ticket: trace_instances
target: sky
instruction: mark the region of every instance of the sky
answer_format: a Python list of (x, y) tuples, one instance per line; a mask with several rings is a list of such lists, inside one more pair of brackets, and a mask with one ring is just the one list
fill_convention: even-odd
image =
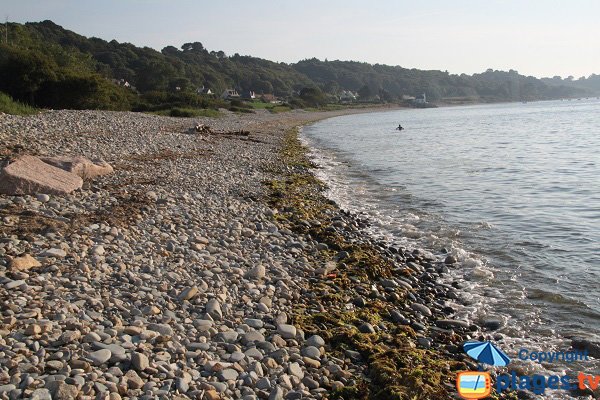
[(522, 74), (539, 77), (568, 76), (581, 77), (600, 72), (600, 0), (374, 0), (368, 1), (346, 0), (304, 0), (300, 1), (232, 0), (0, 0), (0, 18), (22, 23), (49, 19), (66, 28), (80, 34), (160, 49), (168, 45), (179, 47), (186, 42), (200, 42), (209, 50), (222, 50), (229, 55), (236, 53), (289, 63), (308, 58), (350, 60), (469, 74), (482, 72), (489, 68), (507, 71), (512, 68)]

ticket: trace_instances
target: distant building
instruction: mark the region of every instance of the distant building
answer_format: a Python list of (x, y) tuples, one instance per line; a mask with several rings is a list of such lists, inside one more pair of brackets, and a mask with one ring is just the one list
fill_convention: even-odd
[(227, 89), (222, 93), (221, 98), (224, 99), (239, 99), (240, 97), (239, 93), (234, 89)]
[(414, 103), (420, 104), (424, 104), (427, 103), (426, 96), (426, 95), (424, 92), (422, 95), (418, 96), (414, 99)]
[(130, 88), (132, 87), (130, 83), (124, 79), (113, 79), (112, 82), (120, 86), (127, 87), (125, 88)]
[(243, 99), (250, 100), (254, 100), (256, 97), (256, 95), (254, 91), (248, 90), (247, 91), (243, 91), (241, 96)]
[(339, 101), (342, 102), (352, 102), (357, 100), (358, 96), (358, 94), (349, 90), (344, 90), (340, 93), (339, 97)]
[(214, 94), (210, 88), (207, 88), (203, 86), (197, 89), (197, 93), (203, 95), (212, 95)]

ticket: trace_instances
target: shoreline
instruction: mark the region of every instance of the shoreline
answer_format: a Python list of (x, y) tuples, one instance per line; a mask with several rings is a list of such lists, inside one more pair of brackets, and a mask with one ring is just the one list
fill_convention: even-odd
[[(450, 312), (437, 303), (454, 288), (436, 286), (435, 277), (445, 267), (418, 254), (385, 247), (360, 231), (366, 223), (342, 211), (322, 194), (323, 184), (314, 177), (312, 165), (298, 139), (296, 127), (358, 110), (333, 112), (239, 115), (229, 113), (223, 118), (172, 118), (126, 113), (94, 111), (53, 111), (27, 117), (0, 116), (0, 137), (5, 145), (3, 154), (73, 154), (103, 158), (114, 165), (116, 173), (85, 184), (84, 189), (67, 196), (1, 196), (0, 296), (3, 300), (0, 367), (0, 397), (68, 393), (85, 398), (118, 398), (165, 396), (176, 398), (348, 398), (447, 398), (454, 395), (455, 371), (473, 368), (459, 346), (473, 326), (449, 318)], [(247, 129), (251, 136), (243, 138), (225, 134), (205, 135), (189, 133), (198, 121), (223, 132)], [(30, 254), (42, 265), (22, 272), (10, 269), (10, 257)]]
[(299, 309), (299, 322), (305, 331), (322, 335), (330, 344), (330, 349), (340, 357), (350, 358), (364, 376), (355, 387), (346, 387), (337, 393), (338, 398), (373, 398), (390, 399), (421, 398), (449, 398), (454, 396), (455, 372), (475, 368), (462, 353), (461, 345), (467, 334), (478, 329), (465, 321), (451, 320), (451, 310), (445, 309), (438, 303), (440, 299), (450, 298), (447, 292), (455, 289), (436, 287), (435, 276), (446, 271), (445, 264), (426, 258), (422, 252), (389, 247), (372, 239), (363, 230), (369, 222), (340, 209), (336, 204), (324, 196), (325, 186), (313, 173), (314, 166), (308, 157), (308, 149), (300, 144), (297, 130), (288, 133), (283, 151), (285, 163), (290, 166), (287, 179), (271, 183), (273, 194), (272, 204), (287, 211), (279, 217), (292, 231), (309, 235), (319, 241), (322, 250), (315, 258), (314, 262), (324, 267), (316, 270), (309, 292), (317, 294)]
[[(483, 338), (486, 336), (489, 341), (493, 337), (495, 342), (503, 343), (505, 332), (495, 332), (499, 327), (491, 327), (497, 323), (492, 320), (490, 325), (483, 319), (476, 319), (466, 318), (465, 322), (469, 322), (471, 325), (468, 330), (462, 333), (466, 333), (468, 339), (475, 340), (487, 340)], [(595, 352), (595, 354), (599, 354), (596, 349), (598, 348), (597, 342), (594, 342), (590, 336), (583, 334), (578, 335), (564, 336), (559, 337), (562, 341), (563, 347), (573, 349), (570, 351), (580, 351), (582, 350)], [(352, 207), (352, 195), (343, 191), (344, 195), (337, 195), (332, 192), (332, 198), (340, 200), (342, 204), (346, 205), (349, 207), (344, 207), (343, 212), (355, 220), (358, 216), (369, 219), (370, 217), (360, 212), (354, 216), (352, 212), (346, 210), (360, 210), (360, 207)], [(329, 173), (322, 174), (320, 173), (317, 174), (319, 178), (326, 182), (332, 181), (334, 187), (346, 186), (348, 182), (340, 183), (338, 181), (339, 176), (335, 172), (329, 171), (325, 168)], [(302, 135), (302, 144), (309, 147), (311, 155), (317, 154), (324, 149), (317, 144), (316, 144), (316, 140), (309, 140), (306, 136)], [(590, 389), (583, 390), (573, 389), (566, 394), (566, 396), (574, 396), (568, 398), (579, 398), (582, 396), (597, 395), (596, 391), (588, 390)], [(520, 396), (517, 398), (530, 398), (531, 394), (526, 391), (520, 391), (520, 390), (513, 393), (504, 393), (498, 398), (512, 398), (512, 396)], [(508, 372), (513, 372), (521, 373), (529, 367), (529, 365), (522, 365), (517, 363), (513, 364), (511, 362), (511, 366), (508, 368)], [(449, 281), (445, 280), (446, 284), (450, 284), (460, 292), (462, 290), (460, 285), (460, 279), (455, 280), (453, 274), (447, 275), (452, 279)], [(390, 246), (398, 246), (397, 244), (391, 245), (392, 241), (388, 241), (387, 244), (379, 242), (375, 241), (375, 246), (382, 245), (383, 251), (390, 249)], [(552, 369), (545, 365), (544, 366), (543, 373), (550, 374), (559, 368)], [(374, 237), (381, 237), (377, 234), (386, 229), (379, 227), (382, 230), (368, 230), (374, 234)], [(437, 252), (429, 247), (425, 247), (417, 246), (417, 248)], [(447, 265), (452, 270), (458, 271), (457, 265)], [(349, 151), (347, 147), (336, 154), (341, 154), (346, 155), (345, 151)], [(435, 258), (439, 261), (443, 260), (445, 256), (443, 249), (442, 251), (441, 258)], [(349, 158), (342, 158), (341, 163), (348, 163)], [(316, 162), (324, 161), (320, 157), (315, 157)], [(547, 342), (540, 341), (544, 347), (544, 345), (548, 346)], [(335, 158), (336, 163), (341, 161), (337, 158)], [(526, 334), (525, 338), (530, 338), (532, 337)], [(328, 151), (335, 152), (330, 147)], [(453, 294), (452, 299), (458, 299)], [(507, 371), (498, 371), (498, 373), (504, 373)], [(343, 130), (338, 129), (337, 132), (342, 132)], [(326, 160), (324, 165), (328, 165)], [(558, 396), (563, 396), (562, 394), (558, 394)], [(322, 128), (319, 132), (323, 132)], [(375, 216), (374, 220), (378, 220)], [(469, 369), (477, 369), (472, 367)], [(332, 176), (336, 177), (338, 178), (332, 178)], [(347, 127), (350, 124), (346, 124)], [(363, 205), (365, 203), (359, 203)], [(445, 321), (443, 324), (447, 324)], [(338, 170), (337, 172), (341, 174)], [(511, 335), (509, 334), (507, 338)]]

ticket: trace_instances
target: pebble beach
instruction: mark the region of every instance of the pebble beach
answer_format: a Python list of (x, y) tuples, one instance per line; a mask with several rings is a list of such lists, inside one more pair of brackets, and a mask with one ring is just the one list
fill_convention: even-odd
[[(113, 166), (114, 173), (85, 182), (82, 189), (65, 196), (41, 194), (29, 196), (0, 195), (0, 399), (247, 399), (407, 398), (438, 399), (453, 397), (455, 371), (476, 368), (459, 347), (466, 338), (477, 336), (482, 328), (452, 317), (460, 286), (437, 282), (453, 265), (453, 259), (434, 259), (423, 252), (392, 247), (374, 240), (362, 231), (369, 223), (344, 212), (322, 195), (323, 186), (310, 171), (314, 168), (297, 138), (298, 126), (349, 111), (236, 114), (224, 112), (222, 118), (170, 118), (134, 112), (50, 111), (27, 117), (0, 115), (0, 139), (3, 155), (78, 155), (105, 160)], [(193, 128), (198, 124), (210, 126), (212, 134), (196, 133)], [(15, 258), (27, 261), (15, 268)], [(251, 133), (247, 136), (233, 134), (241, 130)]]

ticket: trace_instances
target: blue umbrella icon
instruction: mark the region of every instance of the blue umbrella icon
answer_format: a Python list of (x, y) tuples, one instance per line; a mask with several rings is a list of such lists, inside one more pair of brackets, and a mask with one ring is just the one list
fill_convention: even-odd
[(466, 353), (480, 363), (496, 366), (505, 366), (509, 364), (510, 358), (502, 351), (488, 341), (483, 342), (475, 341), (472, 341), (464, 343), (463, 348)]

